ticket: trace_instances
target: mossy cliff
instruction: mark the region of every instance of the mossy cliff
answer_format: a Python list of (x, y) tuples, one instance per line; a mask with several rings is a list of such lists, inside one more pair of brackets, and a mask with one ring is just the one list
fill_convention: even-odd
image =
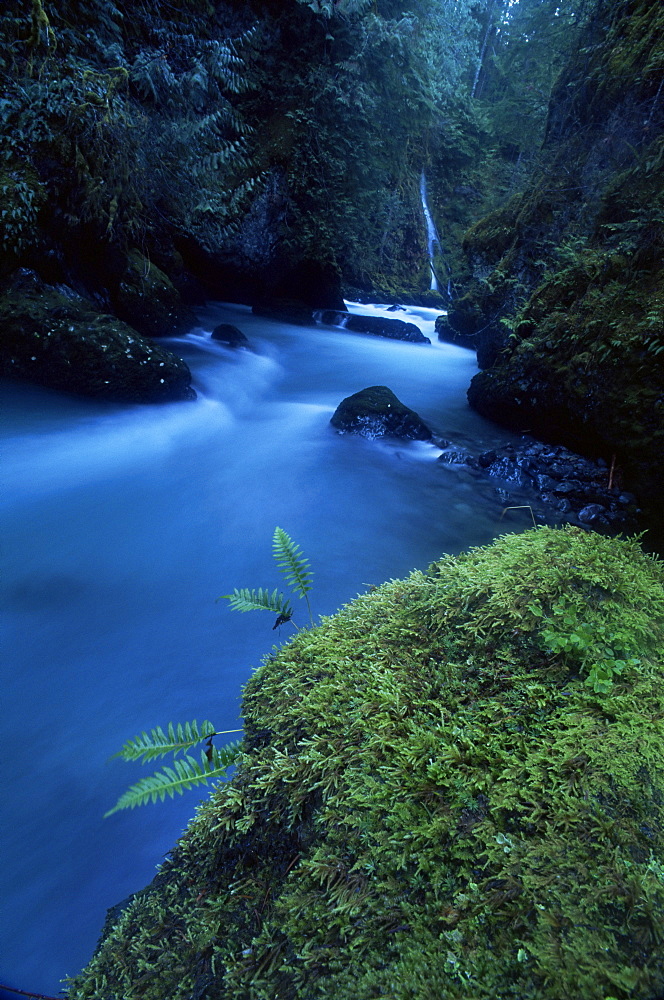
[(468, 231), (464, 246), (473, 275), (449, 316), (444, 335), (474, 338), (482, 371), (472, 380), (469, 402), (484, 415), (519, 430), (526, 430), (584, 453), (617, 459), (626, 487), (635, 491), (656, 520), (664, 484), (660, 457), (664, 446), (664, 306), (661, 295), (664, 284), (664, 94), (661, 83), (664, 64), (664, 9), (648, 0), (601, 2), (553, 92), (540, 166), (528, 188)]
[[(432, 115), (412, 52), (413, 19), (363, 0), (283, 0), (267, 3), (256, 0), (154, 0), (127, 8), (100, 0), (5, 0), (0, 11), (0, 146), (0, 299), (18, 269), (30, 270), (55, 293), (60, 285), (86, 298), (90, 309), (114, 315), (148, 337), (168, 335), (194, 325), (186, 306), (208, 297), (253, 304), (275, 298), (300, 299), (309, 307), (342, 309), (341, 275), (365, 288), (413, 286), (427, 272), (426, 235), (418, 187), (421, 155), (416, 144), (422, 121)], [(17, 360), (0, 341), (6, 371), (18, 371)], [(82, 392), (83, 377), (72, 388)]]
[[(521, 1000), (656, 1000), (664, 992), (664, 749), (661, 736), (664, 705), (664, 576), (661, 563), (643, 554), (635, 541), (618, 542), (572, 528), (514, 535), (368, 592), (276, 653), (254, 674), (245, 691), (246, 748), (235, 775), (206, 801), (155, 880), (113, 921), (87, 969), (71, 985), (69, 999), (240, 1000), (375, 998), (434, 1000), (517, 998)], [(601, 663), (615, 676), (612, 685), (598, 680)]]

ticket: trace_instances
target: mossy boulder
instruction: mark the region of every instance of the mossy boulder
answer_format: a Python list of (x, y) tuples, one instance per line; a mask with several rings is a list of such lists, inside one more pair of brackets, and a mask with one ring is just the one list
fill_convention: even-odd
[(402, 403), (390, 389), (385, 386), (372, 386), (364, 389), (342, 400), (329, 422), (341, 433), (353, 433), (369, 438), (375, 438), (387, 435), (415, 440), (430, 440), (433, 434), (416, 412)]
[(170, 280), (157, 266), (137, 251), (131, 251), (127, 257), (125, 269), (112, 293), (113, 307), (118, 317), (146, 336), (153, 337), (172, 336), (186, 332), (196, 324), (196, 318), (193, 312), (183, 303), (179, 293)]
[(0, 298), (0, 375), (68, 392), (110, 400), (132, 402), (155, 402), (194, 399), (196, 394), (191, 385), (191, 373), (184, 361), (141, 336), (136, 330), (112, 316), (102, 313), (70, 289), (44, 285), (33, 272), (23, 271), (16, 275), (11, 285)]
[(147, 1000), (275, 1000), (372, 1000), (379, 996), (399, 1000), (518, 1000), (656, 1000), (664, 992), (664, 747), (661, 734), (664, 693), (664, 576), (661, 563), (643, 554), (635, 541), (617, 542), (579, 529), (542, 529), (504, 538), (366, 593), (268, 658), (244, 690), (245, 748), (234, 777), (206, 801), (151, 886), (138, 894), (106, 934), (87, 969), (70, 985), (69, 1000), (130, 996)]

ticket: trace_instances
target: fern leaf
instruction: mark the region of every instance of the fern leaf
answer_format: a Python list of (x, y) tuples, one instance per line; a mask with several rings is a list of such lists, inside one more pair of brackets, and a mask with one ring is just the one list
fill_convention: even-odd
[(207, 720), (203, 722), (199, 728), (196, 720), (182, 724), (178, 724), (176, 728), (170, 722), (166, 734), (160, 726), (151, 730), (150, 734), (144, 733), (126, 742), (120, 751), (112, 756), (129, 761), (142, 759), (146, 762), (166, 755), (170, 753), (176, 754), (188, 749), (216, 732), (215, 728), (211, 722)]
[(261, 588), (257, 590), (246, 588), (236, 588), (232, 594), (222, 595), (218, 600), (225, 599), (229, 600), (232, 608), (237, 611), (244, 612), (255, 610), (267, 610), (290, 618), (292, 611), (289, 600), (275, 589), (270, 595), (269, 590)]
[(105, 814), (105, 818), (120, 810), (131, 809), (149, 802), (163, 801), (167, 795), (171, 798), (199, 784), (204, 784), (213, 779), (222, 777), (229, 766), (235, 763), (241, 751), (241, 741), (236, 741), (220, 749), (212, 748), (211, 759), (202, 751), (200, 763), (189, 755), (175, 760), (172, 767), (166, 766), (160, 771), (151, 776), (141, 780), (127, 790), (120, 798), (114, 807)]
[(312, 589), (312, 574), (309, 569), (309, 561), (303, 555), (300, 548), (283, 529), (276, 527), (273, 538), (273, 553), (279, 567), (292, 589), (299, 593), (300, 597), (304, 597)]

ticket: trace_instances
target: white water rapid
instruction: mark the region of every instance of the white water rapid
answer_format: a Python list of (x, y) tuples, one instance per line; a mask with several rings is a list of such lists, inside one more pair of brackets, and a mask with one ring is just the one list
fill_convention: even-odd
[[(443, 553), (487, 542), (502, 530), (500, 499), (463, 469), (440, 465), (433, 445), (369, 440), (336, 434), (328, 422), (340, 399), (369, 385), (386, 384), (440, 434), (482, 451), (508, 436), (469, 410), (464, 393), (476, 367), (472, 353), (447, 344), (416, 345), (324, 327), (302, 328), (254, 317), (247, 307), (215, 304), (200, 312), (200, 327), (169, 345), (189, 361), (198, 401), (158, 406), (123, 406), (73, 398), (27, 386), (5, 384), (3, 588), (6, 612), (3, 717), (3, 954), (0, 981), (23, 990), (56, 994), (63, 976), (76, 973), (91, 955), (108, 908), (147, 884), (193, 813), (202, 793), (101, 819), (127, 786), (150, 771), (109, 759), (131, 735), (176, 721), (210, 719), (219, 730), (239, 727), (240, 688), (273, 645), (289, 637), (288, 625), (275, 634), (269, 613), (238, 614), (214, 599), (238, 586), (282, 586), (270, 553), (274, 526), (284, 527), (309, 557), (315, 577), (311, 598), (315, 614), (329, 614), (367, 587), (423, 567)], [(209, 339), (218, 322), (235, 323), (248, 335), (254, 350), (233, 351)], [(432, 309), (384, 313), (415, 322), (434, 340)]]

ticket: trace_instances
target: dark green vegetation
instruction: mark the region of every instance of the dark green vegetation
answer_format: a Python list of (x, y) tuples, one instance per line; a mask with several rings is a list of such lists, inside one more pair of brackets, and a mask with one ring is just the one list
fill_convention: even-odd
[[(458, 243), (462, 230), (517, 186), (538, 142), (555, 68), (573, 45), (583, 13), (578, 5), (543, 0), (534, 11), (494, 0), (375, 0), (213, 0), (156, 0), (126, 7), (102, 0), (6, 0), (0, 13), (0, 136), (3, 144), (0, 165), (0, 296), (17, 268), (28, 268), (50, 287), (64, 285), (89, 299), (90, 307), (125, 321), (146, 337), (170, 334), (192, 321), (182, 304), (210, 296), (260, 305), (297, 301), (307, 307), (342, 309), (342, 287), (351, 295), (443, 301), (432, 291), (420, 191), (422, 170), (430, 176), (430, 205), (444, 239), (436, 260), (442, 288), (460, 269)], [(17, 373), (12, 347), (4, 345), (2, 374)], [(98, 386), (80, 377), (69, 387), (98, 394)], [(75, 337), (86, 341), (86, 323), (73, 322)], [(42, 321), (35, 309), (27, 313), (27, 325)], [(508, 74), (510, 64), (518, 69), (518, 85)], [(70, 350), (51, 333), (57, 349)]]
[[(244, 692), (246, 736), (236, 775), (205, 803), (153, 883), (116, 916), (89, 967), (71, 984), (70, 1000), (106, 998), (300, 1000), (389, 997), (395, 1000), (472, 1000), (655, 999), (664, 991), (664, 753), (661, 736), (664, 707), (664, 576), (661, 563), (643, 555), (636, 542), (619, 542), (573, 529), (538, 529), (441, 562), (361, 596), (317, 628), (301, 633), (257, 671)], [(591, 666), (609, 650), (617, 669), (599, 692)], [(573, 641), (578, 618), (589, 628)]]
[(471, 228), (463, 243), (473, 273), (449, 318), (450, 327), (474, 339), (483, 371), (471, 382), (470, 404), (490, 418), (611, 462), (615, 455), (625, 486), (637, 493), (657, 525), (664, 486), (661, 457), (664, 447), (664, 91), (664, 10), (648, 0), (600, 3), (553, 91), (541, 159), (526, 190)]

